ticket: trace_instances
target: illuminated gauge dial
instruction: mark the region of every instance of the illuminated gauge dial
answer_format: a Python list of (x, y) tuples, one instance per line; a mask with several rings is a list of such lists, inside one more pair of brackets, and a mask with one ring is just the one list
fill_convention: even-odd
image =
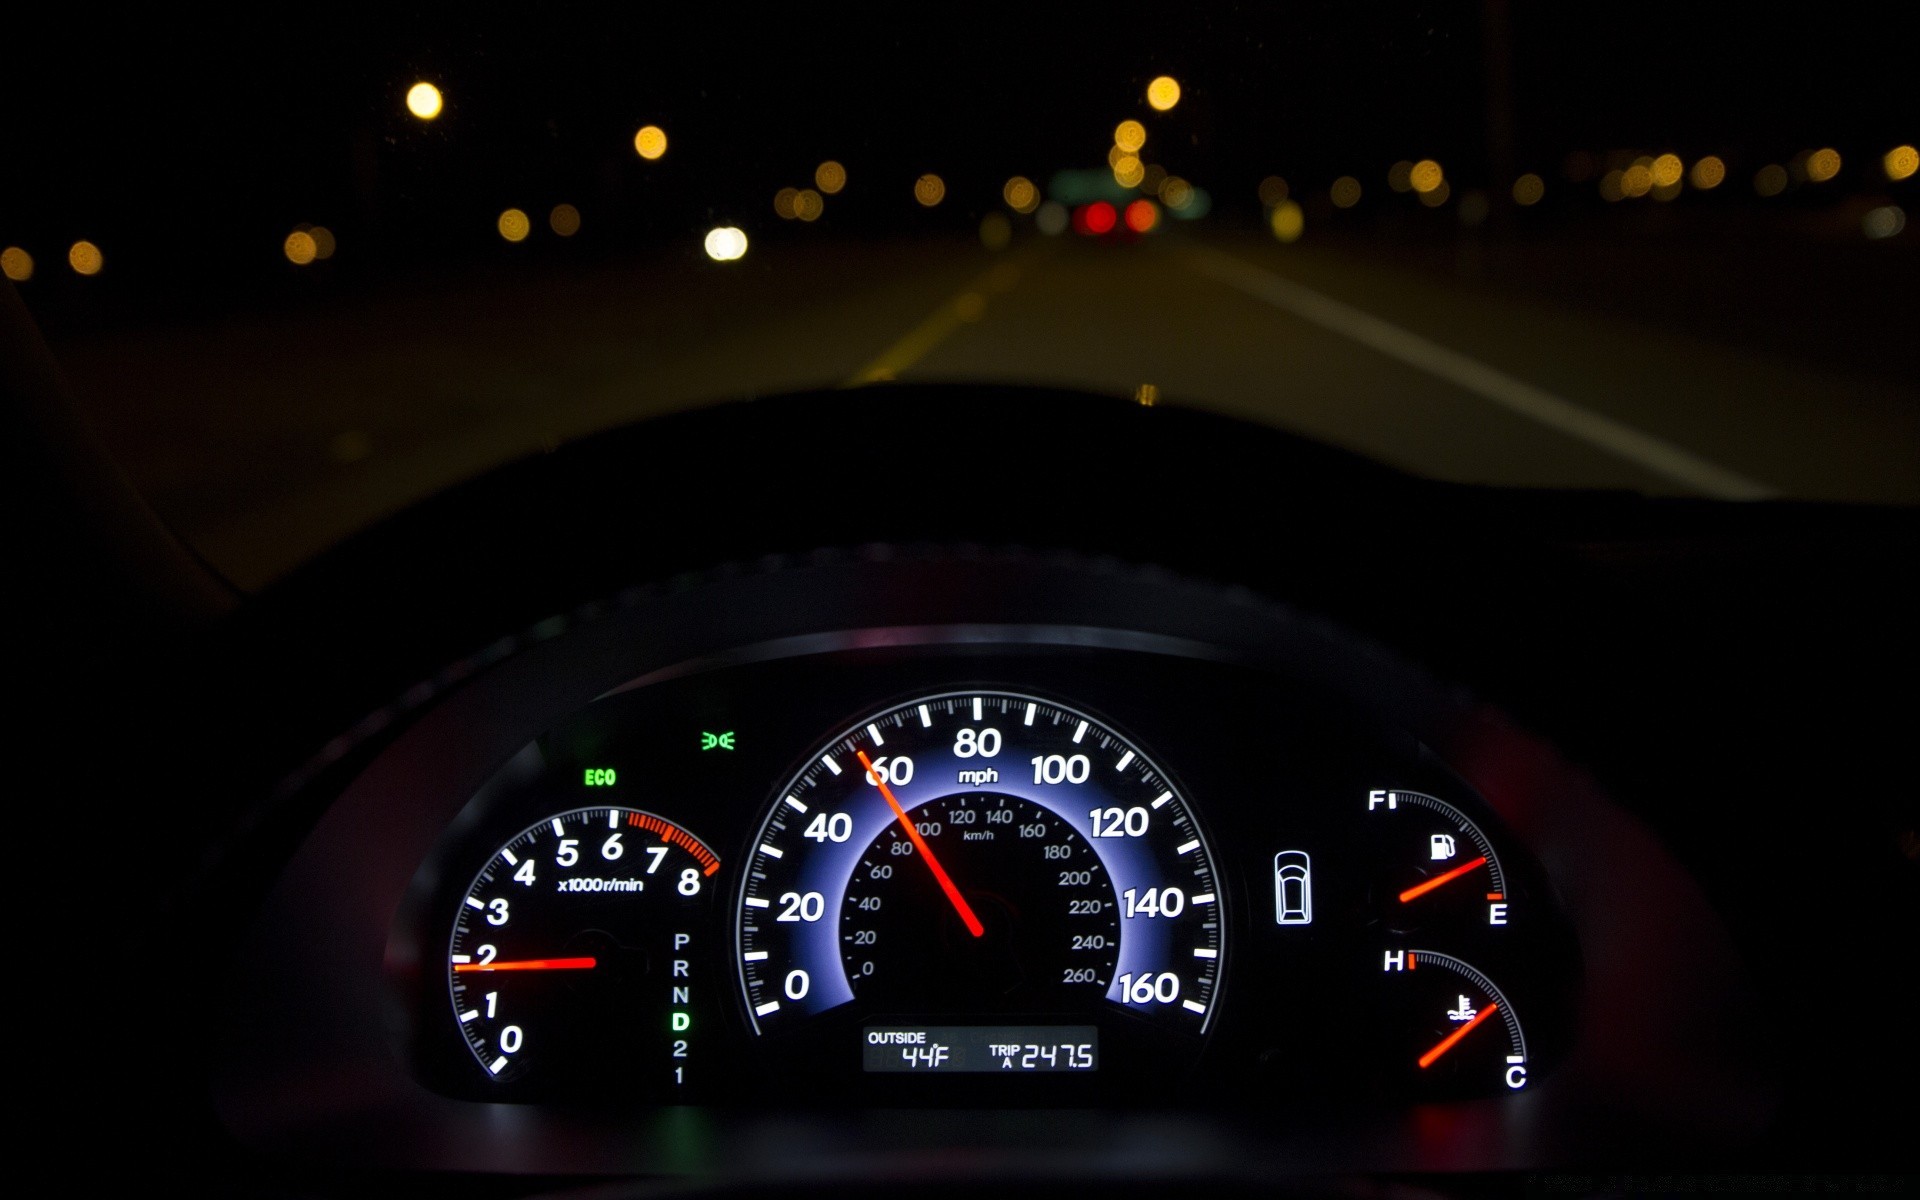
[(805, 766), (781, 788), (760, 827), (739, 896), (737, 942), (742, 988), (754, 1028), (763, 1035), (804, 1028), (821, 1016), (936, 1015), (950, 1023), (1031, 1015), (1042, 1021), (1115, 1022), (1160, 1036), (1197, 1039), (1208, 1027), (1217, 1001), (1225, 931), (1221, 890), (1207, 839), (1179, 786), (1146, 752), (1094, 718), (1061, 704), (1008, 692), (972, 691), (922, 697), (853, 722), (816, 747)]
[(653, 813), (603, 806), (570, 810), (528, 827), (496, 852), (475, 877), (460, 903), (448, 950), (449, 993), (454, 1017), (480, 1071), (502, 1082), (549, 1074), (576, 1081), (623, 1072), (637, 1087), (683, 1085), (691, 1058), (686, 1002), (696, 986), (694, 965), (720, 862), (699, 839)]
[[(1069, 1012), (1097, 1003), (1116, 974), (1122, 911), (1101, 858), (1067, 821), (1034, 803), (1005, 793), (967, 792), (922, 803), (912, 814), (920, 846), (897, 820), (886, 826), (858, 859), (839, 914), (842, 963), (854, 996), (879, 1008), (923, 1006), (925, 980), (940, 979), (944, 1007)], [(965, 880), (964, 896), (982, 931), (976, 937), (959, 909), (936, 887), (928, 887), (921, 844), (954, 879)]]
[(1366, 797), (1368, 820), (1376, 850), (1369, 899), (1372, 911), (1383, 928), (1394, 934), (1504, 930), (1511, 926), (1515, 915), (1505, 870), (1493, 845), (1480, 828), (1457, 807), (1424, 793), (1396, 789), (1370, 791)]
[(1528, 1084), (1529, 1051), (1519, 1015), (1510, 1000), (1484, 973), (1459, 958), (1428, 949), (1388, 949), (1381, 958), (1385, 981), (1381, 1020), (1390, 1027), (1374, 1043), (1387, 1057), (1386, 1070), (1410, 1081), (1418, 1092), (1439, 1097), (1519, 1091)]

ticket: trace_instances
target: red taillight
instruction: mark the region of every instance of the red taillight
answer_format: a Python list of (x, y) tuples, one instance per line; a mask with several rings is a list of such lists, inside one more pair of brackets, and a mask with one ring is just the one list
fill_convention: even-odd
[(1137, 233), (1147, 233), (1156, 227), (1159, 219), (1159, 208), (1151, 201), (1144, 198), (1138, 198), (1129, 203), (1124, 212), (1124, 217), (1127, 227)]
[(1085, 235), (1098, 236), (1111, 232), (1117, 224), (1118, 214), (1111, 203), (1099, 201), (1091, 204), (1082, 206), (1074, 212), (1073, 221), (1076, 231)]

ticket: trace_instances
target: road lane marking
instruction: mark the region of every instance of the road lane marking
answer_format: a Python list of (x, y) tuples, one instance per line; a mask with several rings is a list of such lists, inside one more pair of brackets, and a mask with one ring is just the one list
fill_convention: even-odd
[(1776, 490), (1699, 457), (1675, 445), (1576, 404), (1394, 324), (1293, 281), (1219, 251), (1196, 247), (1187, 258), (1190, 266), (1199, 273), (1300, 318), (1455, 385), (1547, 427), (1629, 461), (1649, 471), (1711, 497), (1730, 500), (1759, 500), (1776, 496)]
[(980, 321), (984, 317), (989, 296), (1007, 292), (1019, 282), (1027, 260), (1034, 256), (1032, 251), (998, 263), (848, 378), (842, 386), (853, 387), (893, 380), (926, 356), (962, 326)]

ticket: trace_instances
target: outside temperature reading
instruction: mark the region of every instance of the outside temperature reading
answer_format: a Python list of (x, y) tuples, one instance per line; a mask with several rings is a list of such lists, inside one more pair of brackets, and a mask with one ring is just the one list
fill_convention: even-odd
[(869, 1026), (863, 1032), (863, 1066), (867, 1072), (925, 1072), (946, 1073), (1091, 1071), (1097, 1069), (1098, 1030), (1093, 1026)]

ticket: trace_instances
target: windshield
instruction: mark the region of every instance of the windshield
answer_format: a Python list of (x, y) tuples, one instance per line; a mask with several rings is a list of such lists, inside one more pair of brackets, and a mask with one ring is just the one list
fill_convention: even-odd
[(1487, 3), (1354, 14), (1350, 6), (952, 11), (913, 25), (888, 12), (524, 8), (510, 13), (355, 17), (316, 9), (215, 29), (160, 14), (9, 39), (0, 258), (125, 468), (163, 517), (236, 583), (258, 587), (372, 520), (495, 465), (631, 420), (734, 397), (898, 380), (1004, 381), (1097, 390), (1121, 402), (1203, 407), (1298, 432), (1432, 479), (1753, 499), (1920, 500), (1920, 349), (1913, 334), (1920, 125), (1909, 43), (1879, 9), (1824, 5), (1771, 25), (1702, 5), (1634, 16), (1615, 7)]

